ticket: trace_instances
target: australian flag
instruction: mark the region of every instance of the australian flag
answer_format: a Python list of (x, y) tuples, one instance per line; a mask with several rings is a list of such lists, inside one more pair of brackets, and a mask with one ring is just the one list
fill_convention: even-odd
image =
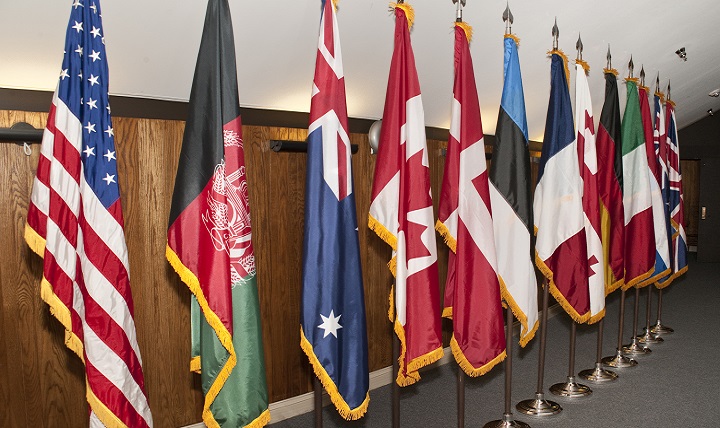
[(341, 416), (350, 421), (365, 415), (369, 401), (369, 383), (365, 310), (358, 237), (356, 207), (353, 189), (351, 161), (351, 146), (348, 131), (344, 78), (336, 15), (332, 2), (325, 0), (323, 4), (315, 75), (313, 85), (310, 114), (305, 201), (305, 225), (303, 249), (301, 330), (301, 346)]

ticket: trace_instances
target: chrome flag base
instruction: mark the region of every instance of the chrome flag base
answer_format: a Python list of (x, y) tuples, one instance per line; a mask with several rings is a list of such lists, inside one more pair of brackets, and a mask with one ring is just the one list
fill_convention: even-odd
[(652, 333), (649, 329), (645, 328), (645, 334), (641, 336), (637, 336), (637, 341), (642, 345), (646, 345), (659, 344), (665, 341), (664, 339), (658, 335)]
[(592, 390), (588, 386), (581, 384), (575, 382), (574, 376), (568, 376), (566, 383), (558, 383), (553, 385), (549, 388), (550, 392), (556, 395), (565, 397), (570, 398), (578, 398), (588, 396), (592, 394)]
[(638, 362), (631, 358), (625, 357), (620, 350), (617, 350), (617, 355), (613, 356), (606, 357), (601, 360), (604, 365), (607, 366), (617, 368), (626, 368), (633, 367), (637, 366)]
[(541, 417), (554, 415), (559, 413), (563, 410), (558, 403), (548, 400), (544, 400), (544, 393), (536, 393), (536, 398), (534, 399), (523, 400), (516, 405), (516, 409), (521, 412), (528, 415)]
[(661, 323), (661, 320), (658, 319), (656, 325), (650, 329), (650, 332), (659, 335), (671, 334), (675, 331), (674, 330), (668, 326)]
[(648, 347), (643, 346), (639, 345), (637, 340), (634, 336), (630, 344), (623, 346), (622, 349), (623, 354), (628, 355), (636, 356), (641, 355), (646, 355), (652, 352)]
[(596, 363), (595, 369), (589, 369), (579, 372), (578, 376), (583, 379), (591, 382), (602, 383), (614, 381), (618, 379), (618, 374), (612, 371), (604, 369), (603, 368), (601, 363)]
[(519, 428), (530, 428), (530, 426), (522, 421), (518, 421), (514, 420), (512, 413), (505, 413), (502, 420), (497, 420), (486, 423), (482, 428), (512, 428), (510, 427)]

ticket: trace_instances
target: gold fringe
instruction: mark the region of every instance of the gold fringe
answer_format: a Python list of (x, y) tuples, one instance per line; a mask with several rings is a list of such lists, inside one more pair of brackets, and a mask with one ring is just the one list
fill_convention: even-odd
[(495, 366), (506, 358), (506, 351), (504, 351), (489, 362), (478, 368), (475, 368), (467, 359), (462, 351), (453, 334), (451, 338), (450, 345), (453, 354), (460, 368), (470, 377), (478, 377), (483, 375), (490, 371)]
[(552, 271), (545, 263), (536, 252), (536, 256), (535, 258), (536, 264), (539, 269), (547, 279), (550, 287), (550, 293), (576, 323), (586, 323), (590, 318), (590, 312), (583, 314), (578, 313), (576, 309), (570, 304), (554, 283), (554, 275)]
[(263, 427), (269, 423), (271, 418), (270, 412), (269, 409), (267, 409), (261, 413), (257, 418), (243, 428), (259, 428)]
[(371, 215), (368, 215), (368, 227), (373, 231), (385, 242), (394, 250), (397, 250), (397, 237), (391, 232), (385, 228), (386, 227)]
[(647, 93), (651, 92), (650, 91), (649, 87), (642, 85), (640, 85), (639, 83), (638, 88), (643, 90)]
[(453, 319), (453, 307), (451, 306), (443, 308), (443, 310), (441, 316), (444, 318)]
[(72, 351), (84, 362), (84, 345), (77, 335), (72, 330), (72, 323), (70, 310), (57, 296), (54, 292), (52, 286), (44, 276), (41, 282), (41, 298), (49, 306), (50, 312), (63, 326), (65, 330), (65, 337), (64, 342), (66, 346)]
[(509, 291), (502, 277), (499, 274), (498, 277), (501, 293), (503, 299), (521, 325), (521, 331), (519, 337), (519, 342), (521, 347), (525, 347), (530, 340), (532, 340), (539, 326), (539, 321), (536, 320), (535, 325), (531, 328), (529, 328), (527, 315), (523, 312)]
[(671, 101), (673, 100), (668, 99), (664, 102), (666, 102), (666, 104), (670, 104), (673, 108), (676, 106), (675, 102)]
[(608, 69), (609, 68), (604, 68), (603, 71), (606, 74), (612, 74), (616, 76), (616, 77), (619, 76), (619, 73), (617, 69), (612, 68)]
[(623, 287), (624, 283), (624, 278), (622, 278), (618, 280), (609, 285), (606, 284), (605, 292), (606, 290), (606, 296), (610, 295), (613, 292)]
[(581, 65), (587, 75), (589, 75), (590, 69), (590, 68), (589, 64), (585, 61), (580, 59), (576, 59), (575, 62), (577, 64)]
[(171, 247), (167, 244), (166, 249), (166, 257), (170, 264), (190, 290), (195, 295), (207, 322), (213, 329), (222, 345), (227, 351), (229, 355), (225, 364), (218, 373), (216, 378), (206, 393), (203, 408), (202, 416), (205, 423), (209, 428), (221, 428), (210, 409), (210, 405), (215, 399), (230, 375), (237, 362), (237, 357), (235, 353), (231, 335), (217, 315), (212, 311), (200, 286), (199, 281), (193, 272), (185, 266)]
[(46, 244), (46, 240), (39, 235), (35, 230), (26, 223), (25, 225), (24, 236), (26, 242), (32, 251), (34, 252), (42, 258), (44, 258), (44, 252)]
[(408, 24), (408, 29), (411, 29), (414, 23), (415, 14), (413, 8), (409, 4), (403, 3), (390, 3), (389, 6), (392, 9), (402, 9), (405, 13)]
[(641, 283), (635, 286), (638, 288), (642, 288), (657, 282), (661, 279), (671, 275), (671, 269), (669, 268), (664, 271), (656, 275), (654, 275), (641, 282)]
[(659, 289), (663, 289), (670, 285), (675, 279), (687, 272), (689, 266), (685, 266), (680, 270), (674, 273), (665, 281), (661, 283), (660, 282), (656, 283), (656, 287)]
[(127, 428), (127, 426), (103, 403), (95, 395), (86, 380), (86, 398), (92, 410), (104, 425), (109, 428)]
[(665, 102), (665, 97), (664, 93), (663, 93), (659, 91), (655, 91), (654, 94), (655, 96), (659, 97), (661, 104)]
[(456, 254), (456, 250), (457, 244), (456, 239), (454, 238), (449, 230), (446, 225), (439, 220), (437, 220), (435, 226), (435, 230), (443, 237), (445, 242), (452, 251)]
[(642, 274), (635, 278), (634, 278), (629, 282), (624, 283), (622, 287), (622, 290), (627, 290), (630, 288), (634, 287), (646, 279), (651, 276), (654, 270), (654, 267), (647, 272)]
[(339, 392), (336, 385), (332, 379), (327, 373), (315, 354), (312, 345), (307, 339), (301, 325), (300, 330), (301, 339), (300, 341), (301, 347), (307, 356), (313, 368), (314, 373), (319, 379), (330, 397), (338, 412), (345, 420), (356, 420), (361, 418), (367, 411), (369, 403), (369, 393), (366, 393), (365, 399), (357, 408), (351, 409), (345, 400)]
[(639, 84), (639, 79), (635, 77), (628, 77), (623, 80), (627, 83), (628, 82), (632, 82), (636, 84), (636, 85)]
[[(416, 358), (409, 362), (406, 367), (404, 363), (406, 352), (406, 345), (404, 329), (397, 319), (394, 323), (394, 330), (400, 341), (401, 345), (401, 352), (398, 360), (399, 364), (399, 368), (396, 383), (402, 387), (411, 385), (420, 380), (419, 369), (440, 359), (443, 355), (443, 351), (442, 346), (436, 349)], [(406, 376), (403, 372), (408, 372)]]
[(587, 324), (593, 324), (598, 322), (603, 319), (606, 313), (606, 311), (604, 307), (603, 310), (597, 314), (596, 314), (588, 319)]
[(394, 284), (391, 288), (389, 295), (389, 302), (388, 317), (390, 322), (394, 322), (395, 318), (394, 297)]
[(504, 38), (509, 38), (514, 40), (516, 44), (517, 48), (518, 46), (519, 48), (520, 40), (516, 35), (512, 34), (506, 34), (505, 33)]
[(468, 24), (464, 22), (456, 22), (454, 23), (456, 27), (459, 27), (464, 30), (468, 43), (470, 43), (472, 39), (473, 33), (473, 27)]
[(339, 0), (332, 0), (333, 8), (334, 6), (334, 11), (337, 12), (338, 8)]
[(190, 371), (199, 374), (201, 374), (201, 358), (200, 356), (196, 356), (191, 358), (190, 363)]
[(552, 50), (547, 52), (547, 54), (551, 56), (554, 54), (556, 54), (561, 57), (564, 67), (567, 85), (568, 85), (568, 89), (570, 89), (570, 73), (568, 63), (568, 59), (565, 53), (560, 49), (554, 49)]

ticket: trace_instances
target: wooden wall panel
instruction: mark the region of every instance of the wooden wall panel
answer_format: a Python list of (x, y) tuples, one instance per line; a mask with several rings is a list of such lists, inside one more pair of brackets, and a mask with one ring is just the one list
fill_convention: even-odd
[[(142, 354), (147, 390), (156, 427), (176, 427), (199, 422), (203, 399), (198, 376), (189, 372), (189, 292), (164, 258), (168, 216), (184, 126), (183, 122), (115, 117), (114, 121), (120, 181), (138, 340)], [(0, 143), (0, 230), (7, 243), (0, 250), (1, 305), (0, 325), (0, 426), (53, 426), (86, 427), (87, 407), (84, 401), (84, 373), (82, 362), (63, 345), (63, 329), (38, 296), (42, 269), (41, 259), (30, 252), (22, 236), (33, 177), (37, 163), (39, 146), (35, 144), (32, 157), (25, 156), (19, 146)], [(248, 176), (268, 385), (271, 402), (310, 392), (312, 383), (311, 370), (299, 346), (299, 314), (306, 154), (298, 153), (276, 153), (269, 149), (269, 139), (304, 140), (307, 130), (297, 129), (248, 126), (243, 127)], [(360, 147), (353, 159), (354, 177), (367, 316), (370, 370), (376, 370), (391, 365), (392, 328), (387, 316), (389, 292), (393, 279), (387, 266), (392, 251), (367, 227), (367, 222), (375, 160), (364, 134), (351, 134), (351, 141)], [(429, 139), (429, 159), (436, 210), (445, 160), (440, 150), (447, 142)], [(42, 129), (47, 114), (0, 111), (0, 127), (7, 127), (18, 121), (26, 121)], [(444, 286), (448, 249), (437, 235), (441, 290)], [(446, 345), (450, 323), (445, 324)]]

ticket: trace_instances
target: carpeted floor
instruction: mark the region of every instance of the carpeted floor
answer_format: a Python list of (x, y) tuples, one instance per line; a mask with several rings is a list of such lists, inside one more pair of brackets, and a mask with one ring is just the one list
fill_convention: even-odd
[[(562, 312), (549, 320), (544, 386), (546, 398), (558, 402), (564, 409), (559, 415), (540, 418), (521, 415), (513, 406), (521, 400), (533, 398), (536, 388), (539, 335), (524, 349), (520, 349), (516, 340), (513, 352), (513, 383), (512, 398), (514, 418), (537, 428), (647, 427), (651, 428), (710, 427), (720, 426), (720, 366), (717, 362), (720, 348), (720, 265), (698, 263), (691, 257), (689, 272), (663, 291), (663, 323), (672, 327), (676, 333), (664, 336), (665, 343), (652, 346), (652, 354), (636, 357), (640, 365), (626, 369), (613, 369), (621, 376), (617, 381), (600, 385), (579, 381), (593, 388), (593, 395), (572, 400), (555, 396), (547, 390), (551, 384), (565, 381), (568, 369), (570, 318)], [(419, 384), (401, 389), (401, 427), (457, 427), (456, 400), (456, 383), (457, 364), (452, 363), (424, 370)], [(487, 422), (501, 418), (504, 404), (504, 367), (498, 366), (486, 375), (476, 379), (466, 378), (466, 398), (465, 427), (481, 427)], [(387, 427), (391, 426), (390, 385), (371, 391), (369, 412), (359, 421), (348, 422), (341, 419), (332, 405), (324, 407), (324, 427)], [(579, 326), (577, 338), (576, 371), (594, 367), (597, 333), (597, 326)], [(603, 356), (613, 355), (617, 342), (620, 291), (608, 297)], [(312, 427), (314, 419), (311, 412), (271, 425), (275, 428)], [(624, 344), (631, 338), (634, 291), (628, 290), (626, 302)], [(640, 297), (639, 326), (645, 326), (646, 291), (642, 289)], [(653, 290), (652, 322), (656, 319), (657, 291)]]

